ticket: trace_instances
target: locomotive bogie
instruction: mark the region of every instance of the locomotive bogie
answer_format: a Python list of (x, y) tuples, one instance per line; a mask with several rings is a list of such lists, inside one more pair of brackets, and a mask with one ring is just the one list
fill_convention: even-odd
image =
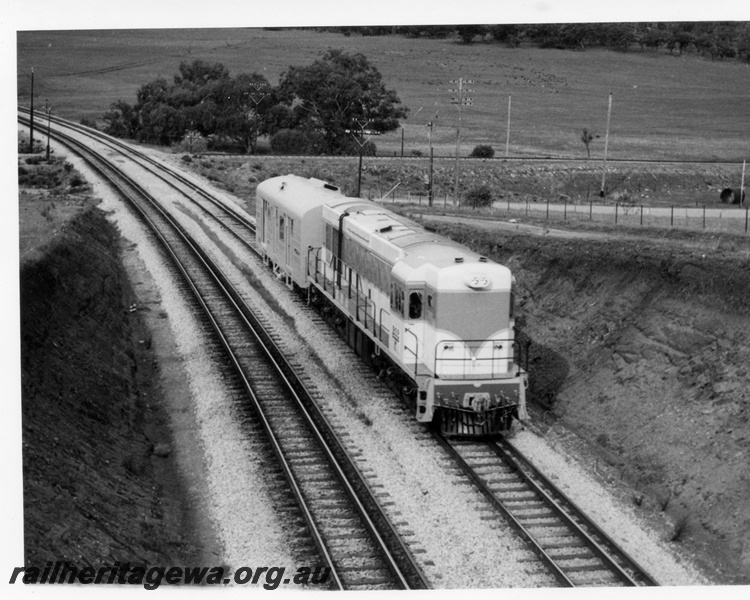
[(368, 362), (388, 363), (387, 373), (396, 369), (407, 381), (417, 421), (438, 422), (445, 433), (456, 435), (484, 435), (507, 428), (513, 417), (526, 419), (525, 396), (527, 373), (519, 366), (519, 353), (514, 336), (513, 295), (514, 281), (510, 270), (369, 201), (346, 197), (326, 182), (289, 175), (268, 180), (258, 186), (257, 218), (258, 242), (265, 259), (291, 287), (296, 286), (325, 301), (327, 310), (334, 310), (343, 337)]

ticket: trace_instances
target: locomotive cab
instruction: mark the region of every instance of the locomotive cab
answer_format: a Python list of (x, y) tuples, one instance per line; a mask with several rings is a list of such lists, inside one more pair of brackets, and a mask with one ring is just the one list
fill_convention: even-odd
[(425, 355), (432, 364), (433, 379), (418, 406), (417, 419), (437, 420), (443, 433), (451, 435), (479, 435), (493, 433), (509, 427), (512, 417), (526, 418), (525, 398), (526, 374), (519, 365), (519, 349), (514, 336), (512, 309), (513, 279), (508, 268), (475, 256), (454, 257), (454, 264), (438, 270), (435, 288), (427, 286), (425, 315), (432, 326), (424, 331)]

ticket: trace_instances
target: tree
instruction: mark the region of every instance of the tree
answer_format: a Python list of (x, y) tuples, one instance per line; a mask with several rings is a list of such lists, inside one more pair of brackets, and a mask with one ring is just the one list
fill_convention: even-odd
[(256, 74), (240, 74), (233, 79), (225, 66), (219, 63), (211, 64), (197, 60), (189, 63), (183, 61), (171, 84), (166, 78), (159, 78), (141, 86), (136, 95), (136, 104), (131, 106), (121, 101), (115, 102), (104, 116), (107, 132), (117, 136), (136, 137), (141, 141), (166, 145), (180, 143), (189, 130), (217, 145), (241, 146), (247, 153), (255, 150), (258, 135), (267, 132), (266, 114), (274, 102), (272, 88), (263, 76)]
[(210, 83), (225, 80), (229, 78), (229, 71), (222, 63), (216, 63), (212, 65), (201, 60), (195, 60), (189, 63), (183, 61), (179, 67), (179, 74), (174, 77), (175, 86), (187, 89), (200, 89)]
[(258, 135), (268, 132), (265, 117), (275, 101), (272, 88), (265, 77), (256, 73), (250, 75), (242, 74), (233, 79), (226, 79), (216, 86), (213, 92), (213, 98), (217, 105), (216, 114), (216, 133), (225, 137), (235, 143), (241, 145), (248, 154), (256, 151)]
[(587, 158), (591, 159), (590, 158), (590, 144), (593, 140), (595, 136), (589, 132), (587, 128), (583, 128), (583, 131), (581, 136), (581, 140), (584, 144), (586, 148), (587, 154)]
[(407, 117), (408, 109), (402, 105), (394, 91), (386, 89), (379, 72), (362, 53), (348, 54), (340, 50), (329, 50), (322, 58), (305, 67), (290, 67), (282, 76), (278, 90), (278, 97), (289, 109), (295, 129), (299, 128), (322, 135), (322, 152), (332, 154), (342, 153), (348, 149), (350, 136), (345, 130), (358, 128), (361, 123), (366, 123), (366, 128), (380, 132), (393, 131), (399, 127), (398, 119)]
[(118, 100), (110, 105), (110, 110), (103, 114), (103, 119), (105, 123), (104, 132), (115, 137), (126, 138), (132, 138), (136, 137), (139, 125), (139, 120), (137, 112), (133, 106), (122, 100)]
[(459, 36), (464, 44), (471, 44), (474, 38), (478, 35), (484, 35), (487, 31), (485, 27), (478, 25), (462, 25), (457, 27), (457, 31)]

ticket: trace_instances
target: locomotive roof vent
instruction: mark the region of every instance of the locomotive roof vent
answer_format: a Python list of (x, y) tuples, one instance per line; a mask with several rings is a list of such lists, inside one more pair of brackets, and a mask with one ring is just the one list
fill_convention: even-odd
[(325, 183), (324, 186), (325, 188), (330, 190), (337, 191), (339, 188), (336, 186), (332, 185), (328, 183)]
[(479, 262), (483, 262), (484, 263), (488, 262), (488, 258), (484, 256), (480, 256), (479, 258)]
[(464, 261), (463, 257), (456, 257), (455, 260), (456, 263), (462, 263)]
[(390, 231), (393, 229), (392, 225), (388, 225), (388, 226), (383, 227), (378, 230), (381, 233), (385, 233)]

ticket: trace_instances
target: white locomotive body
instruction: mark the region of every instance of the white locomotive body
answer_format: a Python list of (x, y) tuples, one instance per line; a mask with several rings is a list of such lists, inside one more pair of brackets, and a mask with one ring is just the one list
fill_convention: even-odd
[(341, 315), (342, 331), (350, 345), (369, 362), (378, 362), (390, 373), (394, 366), (407, 378), (417, 420), (426, 423), (436, 420), (444, 433), (454, 435), (487, 435), (509, 428), (512, 417), (526, 419), (525, 394), (529, 376), (519, 363), (520, 350), (514, 336), (513, 299), (514, 280), (509, 269), (387, 210), (373, 202), (344, 196), (333, 186), (319, 180), (290, 175), (265, 180), (257, 188), (257, 240), (264, 258), (290, 288), (306, 289), (311, 298), (323, 299)]

